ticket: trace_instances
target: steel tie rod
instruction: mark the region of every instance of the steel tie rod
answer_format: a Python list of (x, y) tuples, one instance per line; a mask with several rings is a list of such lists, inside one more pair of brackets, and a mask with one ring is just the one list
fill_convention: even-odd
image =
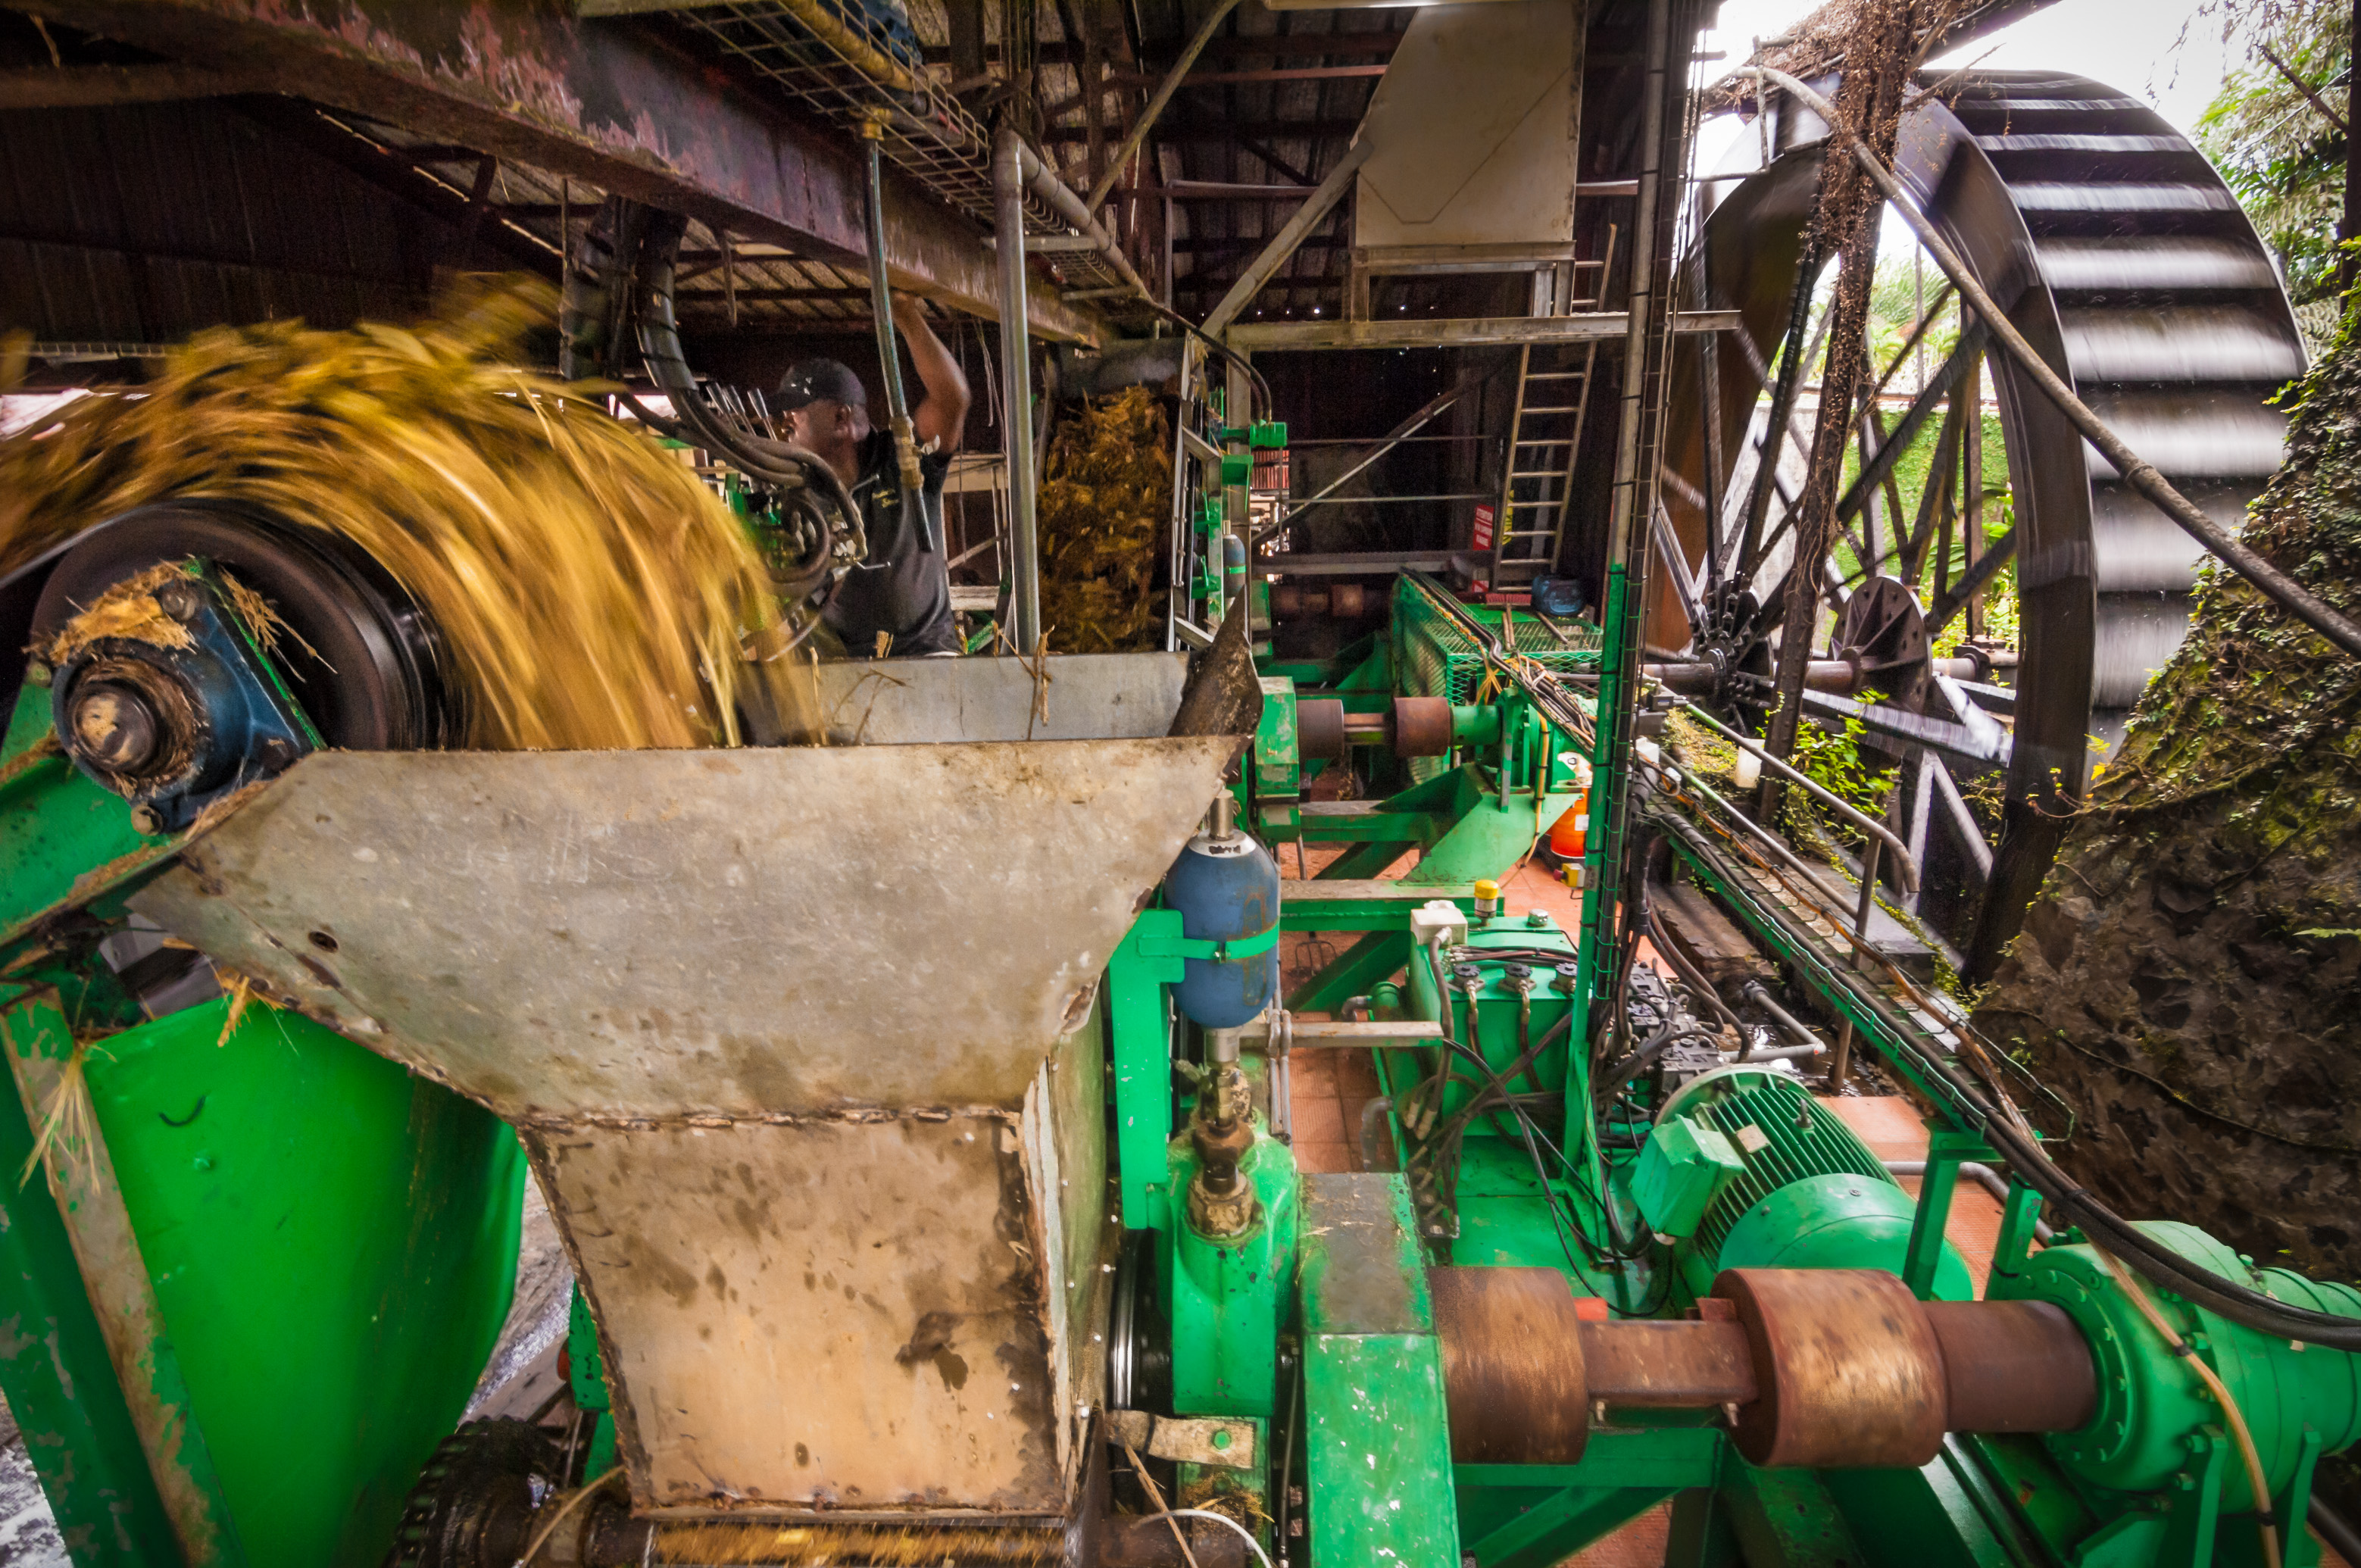
[(1964, 262), (1905, 194), (1894, 175), (1855, 135), (1832, 103), (1795, 77), (1769, 67), (1743, 67), (1734, 73), (1777, 85), (1820, 116), (1913, 231), (2001, 345), (2085, 438), (2118, 469), (2124, 480), (2271, 600), (2353, 656), (2361, 659), (2361, 628), (2223, 530), (2102, 422), (2043, 359), (1972, 276)]

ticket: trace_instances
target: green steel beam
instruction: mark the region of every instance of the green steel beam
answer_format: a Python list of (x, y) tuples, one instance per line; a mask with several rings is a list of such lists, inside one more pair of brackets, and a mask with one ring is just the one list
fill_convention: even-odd
[(1719, 1492), (1710, 1488), (1689, 1488), (1675, 1495), (1673, 1502), (1663, 1568), (1740, 1568), (1740, 1553), (1728, 1507)]
[(1559, 1465), (1456, 1464), (1453, 1473), (1454, 1484), (1463, 1489), (1499, 1487), (1586, 1487), (1605, 1490), (1661, 1486), (1675, 1490), (1715, 1485), (1728, 1447), (1725, 1434), (1719, 1428), (1701, 1425), (1601, 1430), (1593, 1434), (1578, 1464)]
[(1326, 807), (1321, 803), (1309, 803), (1301, 809), (1301, 838), (1308, 843), (1361, 842), (1365, 843), (1417, 844), (1432, 842), (1442, 835), (1434, 817), (1425, 814), (1388, 811), (1380, 803), (1340, 803), (1352, 808), (1341, 811)]
[(1315, 876), (1314, 881), (1364, 881), (1373, 878), (1406, 853), (1420, 847), (1418, 841), (1378, 841), (1357, 843)]
[[(1593, 774), (1584, 855), (1584, 888), (1571, 1038), (1577, 1055), (1586, 1055), (1598, 1025), (1591, 1008), (1603, 977), (1619, 974), (1620, 936), (1618, 904), (1622, 861), (1622, 828), (1626, 814), (1631, 731), (1636, 683), (1636, 649), (1642, 608), (1632, 602), (1626, 563), (1609, 562), (1601, 620), (1603, 650), (1591, 761)], [(1576, 1102), (1574, 1080), (1568, 1079), (1568, 1118), (1588, 1115), (1587, 1104)]]
[(2013, 1170), (1991, 1264), (1990, 1279), (1996, 1281), (2022, 1272), (2037, 1237), (2035, 1230), (2045, 1200), (2040, 1192), (2026, 1185)]
[(1824, 1473), (1819, 1479), (1864, 1546), (1875, 1568), (2013, 1568), (2021, 1560), (1993, 1530), (1971, 1488), (1939, 1458), (1923, 1469), (1864, 1470)]
[(1498, 797), (1486, 790), (1477, 767), (1472, 762), (1389, 801), (1389, 806), (1447, 784), (1450, 828), (1425, 850), (1405, 883), (1421, 885), (1503, 878), (1528, 854), (1539, 836), (1574, 801), (1571, 794), (1544, 794), (1537, 803), (1531, 792), (1511, 791), (1504, 808)]
[(1107, 979), (1122, 1223), (1129, 1229), (1165, 1229), (1171, 1223), (1167, 1147), (1173, 1130), (1170, 1013), (1164, 985), (1180, 981), (1185, 973), (1185, 959), (1150, 956), (1144, 946), (1147, 938), (1167, 938), (1166, 948), (1182, 938), (1183, 920), (1180, 911), (1154, 908), (1142, 911), (1110, 959)]
[(1861, 1568), (1867, 1558), (1854, 1532), (1817, 1472), (1760, 1469), (1733, 1457), (1724, 1467), (1719, 1495), (1748, 1568)]
[(1472, 884), (1422, 884), (1376, 880), (1315, 879), (1309, 881), (1290, 880), (1282, 884), (1281, 928), (1288, 930), (1323, 932), (1405, 932), (1411, 912), (1436, 899), (1449, 900), (1472, 915), (1474, 899)]
[(1307, 1496), (1313, 1561), (1402, 1568), (1459, 1568), (1462, 1564), (1438, 1343), (1406, 1186), (1398, 1175), (1312, 1175), (1301, 1178), (1301, 1256), (1299, 1289), (1304, 1344)]
[[(130, 1568), (181, 1563), (180, 1554), (63, 1222), (46, 1180), (20, 1180), (34, 1149), (34, 1134), (21, 1101), (12, 1088), (0, 1094), (0, 1385), (76, 1568)], [(27, 988), (7, 986), (0, 994), (6, 1000), (10, 1048), (20, 1053), (33, 1045), (17, 1028), (33, 1021), (20, 1008)]]
[(1409, 959), (1412, 945), (1407, 931), (1369, 931), (1301, 986), (1285, 1000), (1289, 1011), (1299, 1013), (1333, 1013), (1351, 997), (1366, 993), (1371, 987), (1400, 970)]
[(1960, 1165), (1968, 1161), (1998, 1161), (1980, 1135), (1939, 1129), (1930, 1132), (1929, 1149), (1905, 1253), (1902, 1279), (1922, 1299), (1933, 1299), (1937, 1273), (1943, 1260), (1948, 1220)]
[(1664, 1486), (1600, 1490), (1572, 1486), (1549, 1495), (1503, 1524), (1465, 1545), (1463, 1558), (1483, 1568), (1547, 1568), (1670, 1497), (1675, 1489)]

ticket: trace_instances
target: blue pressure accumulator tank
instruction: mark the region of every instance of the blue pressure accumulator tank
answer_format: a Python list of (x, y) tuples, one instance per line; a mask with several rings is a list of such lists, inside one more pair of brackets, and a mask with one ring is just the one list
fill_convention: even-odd
[(1173, 988), (1174, 1002), (1183, 1014), (1207, 1028), (1234, 1028), (1246, 1024), (1278, 998), (1279, 958), (1275, 941), (1280, 905), (1279, 871), (1268, 850), (1248, 834), (1232, 831), (1225, 838), (1202, 832), (1189, 841), (1165, 881), (1166, 905), (1182, 914), (1184, 938), (1246, 945), (1257, 949), (1238, 957), (1186, 959), (1182, 981)]

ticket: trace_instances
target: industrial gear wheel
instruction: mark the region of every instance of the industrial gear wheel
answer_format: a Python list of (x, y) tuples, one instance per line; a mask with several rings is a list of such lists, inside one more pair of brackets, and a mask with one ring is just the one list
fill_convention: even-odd
[(522, 1555), (536, 1507), (561, 1483), (559, 1453), (546, 1432), (523, 1421), (506, 1418), (468, 1422), (440, 1443), (411, 1492), (383, 1568), (507, 1568)]

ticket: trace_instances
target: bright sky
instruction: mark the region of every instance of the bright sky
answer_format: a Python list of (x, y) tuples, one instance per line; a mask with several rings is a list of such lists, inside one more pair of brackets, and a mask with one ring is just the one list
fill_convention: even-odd
[[(2250, 58), (2243, 38), (2224, 43), (2219, 16), (2196, 16), (2199, 0), (2059, 0), (2043, 11), (1930, 64), (1954, 68), (1973, 61), (1993, 69), (2059, 69), (2081, 74), (2145, 99), (2184, 133), (2191, 133), (2226, 74)], [(1702, 79), (1710, 80), (1751, 53), (1752, 38), (1776, 37), (1815, 7), (1815, 0), (1723, 0), (1717, 28), (1703, 35), (1699, 52), (1723, 51), (1728, 58), (1701, 67)], [(1699, 126), (1699, 168), (1713, 169), (1741, 126), (1735, 115)], [(1887, 240), (1905, 244), (1906, 232), (1889, 217)]]

